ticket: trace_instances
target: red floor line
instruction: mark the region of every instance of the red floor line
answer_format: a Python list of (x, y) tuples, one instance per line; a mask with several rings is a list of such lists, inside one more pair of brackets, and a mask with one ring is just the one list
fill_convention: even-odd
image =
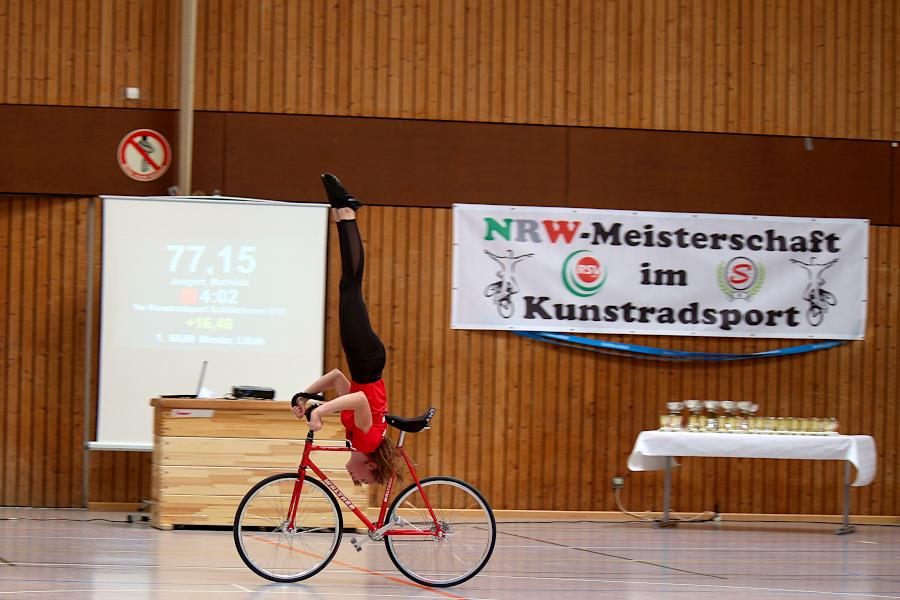
[[(388, 580), (397, 583), (411, 587), (433, 592), (440, 595), (458, 600), (466, 600), (465, 597), (456, 595), (445, 591), (420, 584), (381, 573), (333, 559), (331, 563), (344, 567), (366, 574), (374, 575)], [(315, 554), (254, 536), (254, 538), (269, 544), (285, 548), (294, 552), (311, 556), (320, 559), (324, 557)]]

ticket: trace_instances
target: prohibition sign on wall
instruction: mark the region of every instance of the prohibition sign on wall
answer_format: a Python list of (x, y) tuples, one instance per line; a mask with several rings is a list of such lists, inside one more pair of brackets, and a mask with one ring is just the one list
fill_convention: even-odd
[(125, 135), (119, 145), (117, 152), (117, 160), (122, 171), (131, 178), (140, 181), (153, 181), (165, 173), (171, 162), (171, 148), (166, 139), (158, 132), (148, 129), (137, 129)]

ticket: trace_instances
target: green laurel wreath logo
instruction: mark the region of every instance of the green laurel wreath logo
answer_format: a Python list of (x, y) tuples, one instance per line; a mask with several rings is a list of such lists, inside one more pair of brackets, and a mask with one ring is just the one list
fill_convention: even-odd
[[(725, 275), (725, 268), (726, 262), (722, 262), (718, 267), (717, 272), (717, 277), (718, 285), (723, 294), (727, 296), (730, 300), (735, 300), (735, 292), (728, 284)], [(756, 281), (753, 286), (746, 291), (746, 299), (748, 300), (754, 296), (760, 290), (764, 283), (766, 278), (766, 268), (762, 263), (758, 263), (758, 272)]]

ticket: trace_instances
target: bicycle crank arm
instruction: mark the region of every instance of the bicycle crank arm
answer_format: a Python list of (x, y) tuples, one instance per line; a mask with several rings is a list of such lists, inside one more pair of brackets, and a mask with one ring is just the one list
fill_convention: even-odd
[(351, 543), (357, 552), (361, 551), (364, 544), (370, 541), (383, 541), (385, 533), (391, 529), (400, 524), (400, 520), (398, 516), (394, 522), (385, 524), (384, 526), (376, 530), (369, 532), (367, 538), (358, 539), (357, 537), (351, 538)]

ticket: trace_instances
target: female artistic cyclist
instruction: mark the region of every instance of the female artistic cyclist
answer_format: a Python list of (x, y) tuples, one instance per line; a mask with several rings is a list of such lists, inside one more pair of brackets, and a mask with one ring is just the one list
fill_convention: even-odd
[[(339, 289), (339, 326), (341, 343), (346, 357), (350, 373), (350, 380), (340, 370), (335, 369), (320, 377), (306, 388), (305, 392), (318, 394), (330, 388), (336, 389), (337, 397), (316, 407), (309, 415), (309, 428), (314, 431), (321, 429), (323, 415), (339, 412), (352, 452), (346, 467), (355, 485), (376, 483), (385, 484), (393, 473), (400, 477), (400, 458), (393, 444), (386, 435), (387, 396), (382, 375), (386, 360), (385, 347), (372, 329), (362, 293), (364, 258), (362, 242), (356, 222), (356, 212), (361, 206), (360, 201), (348, 193), (334, 175), (323, 174), (322, 179), (337, 227), (341, 259), (341, 277)], [(305, 402), (301, 399), (291, 412), (298, 418), (305, 418)]]

